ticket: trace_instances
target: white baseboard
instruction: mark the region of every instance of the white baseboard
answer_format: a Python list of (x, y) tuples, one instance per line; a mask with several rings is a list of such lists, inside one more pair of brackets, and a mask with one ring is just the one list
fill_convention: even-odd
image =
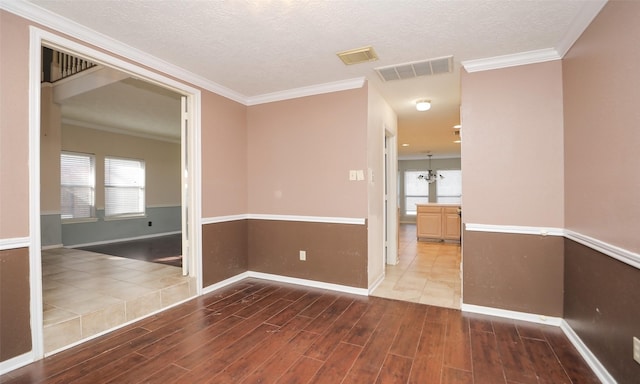
[(1, 375), (29, 364), (34, 361), (34, 355), (32, 351), (26, 353), (4, 361), (0, 363), (0, 375)]
[(204, 287), (202, 291), (202, 295), (210, 293), (229, 285), (237, 282), (243, 279), (251, 277), (248, 272), (243, 272), (243, 273), (236, 275), (232, 277), (211, 285)]
[(43, 246), (42, 245), (41, 250), (48, 250), (60, 248), (64, 247), (64, 245), (62, 244), (54, 244), (52, 245)]
[(298, 285), (335, 291), (359, 295), (364, 296), (368, 296), (368, 289), (364, 288), (359, 288), (348, 286), (329, 283), (311, 280), (290, 277), (259, 272), (249, 271), (248, 273), (250, 277)]
[(536, 323), (550, 325), (559, 327), (561, 325), (562, 319), (558, 317), (554, 317), (542, 315), (508, 310), (462, 303), (461, 308), (462, 312), (469, 312), (482, 314), (518, 320), (521, 320)]
[(204, 294), (209, 293), (246, 278), (255, 278), (272, 281), (299, 285), (316, 288), (353, 294), (364, 296), (368, 296), (368, 290), (364, 288), (359, 288), (348, 286), (317, 281), (290, 277), (272, 274), (250, 271), (245, 272), (209, 286), (205, 287), (202, 292)]
[(88, 243), (68, 245), (67, 248), (76, 248), (92, 246), (97, 245), (111, 244), (116, 243), (129, 241), (146, 239), (165, 236), (177, 234), (181, 234), (181, 231), (171, 231), (173, 232), (158, 233), (134, 237), (117, 239), (102, 241)]
[(560, 326), (562, 330), (567, 337), (597, 376), (603, 383), (607, 383), (615, 384), (616, 380), (612, 377), (606, 369), (584, 343), (567, 322), (563, 319)]
[(385, 274), (383, 273), (382, 275), (378, 277), (370, 287), (368, 290), (369, 294), (369, 295), (383, 282), (385, 278)]
[(520, 312), (500, 309), (496, 308), (480, 306), (462, 303), (462, 311), (482, 314), (532, 322), (560, 327), (571, 343), (575, 347), (586, 362), (596, 375), (601, 382), (608, 384), (615, 384), (616, 380), (610, 375), (606, 369), (589, 349), (565, 320), (561, 318)]

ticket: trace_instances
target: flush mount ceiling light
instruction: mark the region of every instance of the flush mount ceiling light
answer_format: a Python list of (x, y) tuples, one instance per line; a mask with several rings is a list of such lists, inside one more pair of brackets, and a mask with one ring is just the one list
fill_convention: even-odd
[(344, 64), (349, 65), (379, 60), (377, 55), (371, 46), (364, 47), (340, 52), (336, 55), (342, 60)]
[(426, 111), (430, 109), (431, 107), (431, 101), (429, 100), (418, 100), (416, 103), (416, 110), (419, 111)]

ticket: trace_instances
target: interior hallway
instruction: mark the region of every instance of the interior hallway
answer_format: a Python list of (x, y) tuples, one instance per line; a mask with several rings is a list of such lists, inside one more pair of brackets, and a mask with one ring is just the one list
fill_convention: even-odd
[(196, 285), (195, 278), (183, 277), (181, 268), (132, 259), (68, 248), (42, 250), (44, 350), (48, 353), (81, 340), (186, 299), (196, 294)]
[(371, 295), (382, 297), (456, 309), (460, 309), (461, 295), (461, 279), (460, 275), (461, 253), (461, 244), (449, 243), (417, 241), (415, 224), (401, 224), (399, 232), (399, 261), (397, 265), (386, 265), (385, 279), (374, 291)]

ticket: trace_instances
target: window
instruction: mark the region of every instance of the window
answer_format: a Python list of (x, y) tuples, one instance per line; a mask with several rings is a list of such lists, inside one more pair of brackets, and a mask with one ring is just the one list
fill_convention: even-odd
[(119, 158), (105, 157), (105, 217), (117, 217), (140, 216), (145, 214), (145, 163), (141, 160), (125, 159)]
[(444, 170), (437, 173), (443, 176), (443, 178), (438, 178), (436, 186), (437, 194), (437, 203), (448, 203), (457, 204), (461, 203), (461, 196), (462, 192), (461, 185), (461, 170)]
[(60, 159), (61, 173), (61, 217), (63, 220), (91, 218), (95, 216), (95, 159), (93, 155), (67, 152), (63, 152)]
[(424, 180), (418, 178), (418, 176), (425, 173), (425, 171), (405, 171), (404, 175), (405, 215), (417, 215), (417, 209), (416, 204), (421, 204), (428, 203), (429, 197), (429, 184)]

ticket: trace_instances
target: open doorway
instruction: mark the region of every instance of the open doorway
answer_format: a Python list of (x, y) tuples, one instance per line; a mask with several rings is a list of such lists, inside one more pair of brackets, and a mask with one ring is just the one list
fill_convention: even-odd
[[(398, 161), (399, 211), (398, 240), (398, 253), (397, 264), (386, 264), (384, 281), (373, 291), (371, 295), (432, 305), (459, 309), (461, 301), (461, 263), (460, 226), (461, 180), (460, 157), (433, 160), (417, 159)], [(430, 170), (437, 174), (437, 179), (429, 181), (426, 177)]]
[[(198, 233), (190, 233), (189, 228), (198, 228), (195, 218), (200, 216), (200, 207), (193, 191), (198, 190), (199, 149), (195, 144), (199, 135), (199, 92), (192, 88), (92, 49), (43, 31), (34, 30), (30, 56), (31, 80), (31, 161), (36, 164), (31, 173), (31, 240), (32, 336), (36, 358), (102, 333), (138, 318), (183, 301), (199, 293), (201, 285)], [(94, 105), (107, 94), (133, 104), (133, 100), (141, 100), (136, 109), (147, 108), (157, 99), (172, 104), (172, 132), (157, 131), (157, 123), (147, 132), (129, 131), (120, 125), (76, 118), (83, 105)], [(124, 240), (152, 242), (152, 238), (177, 244), (178, 254), (167, 257), (182, 257), (178, 266), (161, 261), (154, 263), (118, 255), (81, 250), (77, 247), (104, 245)], [(52, 85), (40, 85), (42, 58), (53, 51), (67, 54), (64, 60), (89, 62), (84, 81), (65, 80), (64, 91), (55, 91)], [(65, 186), (61, 181), (61, 159), (64, 154), (86, 166), (93, 178), (87, 185), (79, 185), (73, 180)], [(65, 202), (65, 193), (77, 201)], [(106, 110), (104, 116), (114, 116), (113, 111)], [(122, 89), (132, 92), (127, 96), (121, 93)], [(124, 111), (122, 120), (131, 119)], [(47, 328), (57, 324), (59, 329)]]

